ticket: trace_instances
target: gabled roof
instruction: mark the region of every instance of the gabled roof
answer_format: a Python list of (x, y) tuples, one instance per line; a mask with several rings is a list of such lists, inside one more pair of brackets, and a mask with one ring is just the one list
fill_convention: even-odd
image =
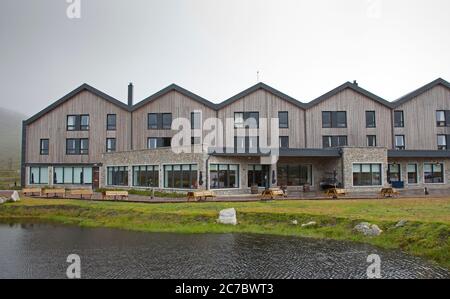
[(306, 105), (308, 109), (313, 107), (321, 103), (338, 94), (348, 88), (371, 99), (376, 102), (389, 108), (392, 108), (391, 103), (372, 93), (360, 87), (356, 84), (349, 82), (347, 82), (336, 88), (314, 100), (306, 104)]
[(271, 93), (280, 98), (300, 108), (305, 109), (305, 104), (304, 104), (293, 98), (267, 85), (263, 83), (259, 83), (255, 85), (230, 98), (227, 100), (217, 105), (217, 109), (221, 109), (257, 91), (260, 89), (264, 90)]
[(118, 107), (128, 111), (130, 110), (128, 105), (104, 93), (89, 85), (85, 83), (80, 86), (52, 104), (44, 109), (25, 121), (24, 122), (25, 126), (26, 125), (30, 124), (51, 111), (69, 100), (78, 94), (84, 91), (88, 91), (109, 102), (114, 105), (118, 106)]
[(217, 105), (191, 92), (175, 84), (172, 84), (167, 87), (145, 99), (133, 106), (132, 111), (134, 111), (154, 101), (168, 93), (172, 91), (176, 91), (210, 108), (216, 111)]
[(411, 100), (424, 93), (438, 85), (442, 85), (450, 89), (450, 83), (445, 80), (441, 78), (439, 78), (435, 80), (412, 92), (404, 96), (397, 100), (392, 103), (393, 107), (395, 108)]

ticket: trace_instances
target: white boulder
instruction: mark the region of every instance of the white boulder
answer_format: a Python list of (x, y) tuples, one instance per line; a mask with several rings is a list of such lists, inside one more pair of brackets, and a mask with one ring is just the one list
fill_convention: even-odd
[(298, 221), (297, 220), (293, 220), (292, 223), (294, 225), (298, 225)]
[(4, 198), (0, 197), (0, 204), (3, 204), (8, 201)]
[(366, 236), (379, 236), (383, 232), (377, 225), (368, 223), (366, 222), (362, 222), (354, 227), (354, 230), (365, 235)]
[(396, 224), (395, 228), (399, 228), (404, 227), (407, 223), (407, 221), (406, 220), (402, 220), (400, 221)]
[(232, 208), (231, 209), (227, 209), (220, 211), (219, 216), (218, 223), (222, 224), (233, 225), (237, 225), (236, 209)]
[(317, 225), (317, 223), (313, 221), (310, 222), (305, 224), (302, 224), (301, 227), (303, 228), (312, 227)]
[(16, 202), (20, 201), (20, 197), (17, 191), (14, 191), (10, 198), (10, 199), (12, 202)]

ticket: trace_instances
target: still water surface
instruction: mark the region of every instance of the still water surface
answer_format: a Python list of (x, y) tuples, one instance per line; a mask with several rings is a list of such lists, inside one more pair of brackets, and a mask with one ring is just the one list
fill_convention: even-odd
[(240, 234), (209, 234), (191, 235), (156, 233), (141, 233), (107, 229), (91, 229), (49, 224), (0, 224), (0, 278), (65, 278), (66, 269), (69, 265), (66, 261), (68, 254), (78, 254), (81, 258), (82, 278), (267, 278), (366, 278), (367, 256), (371, 254), (380, 254), (382, 261), (382, 278), (450, 278), (449, 272), (422, 259), (411, 256), (398, 251), (384, 250), (368, 245), (344, 242), (305, 239), (289, 237)]

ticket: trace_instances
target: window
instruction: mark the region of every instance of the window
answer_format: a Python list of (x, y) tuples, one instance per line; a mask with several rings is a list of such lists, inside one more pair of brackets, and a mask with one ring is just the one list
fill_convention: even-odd
[(116, 166), (114, 167), (107, 167), (107, 185), (112, 186), (128, 186), (128, 167), (124, 166)]
[(201, 137), (191, 137), (191, 145), (197, 145), (201, 144)]
[(322, 127), (325, 128), (346, 128), (347, 126), (347, 121), (346, 112), (344, 111), (332, 112), (328, 111), (324, 111), (323, 113), (322, 111)]
[(159, 166), (155, 165), (157, 166), (134, 166), (133, 169), (133, 186), (142, 187), (159, 187)]
[(245, 136), (247, 137), (241, 136), (235, 136), (234, 139), (235, 147), (234, 147), (236, 152), (239, 153), (258, 153), (259, 147), (259, 137), (257, 136)]
[(279, 128), (289, 128), (289, 121), (288, 112), (280, 112), (278, 113), (279, 123)]
[(267, 187), (269, 184), (269, 182), (270, 166), (256, 164), (258, 165), (249, 165), (248, 168), (248, 187), (256, 186), (261, 187)]
[(287, 136), (281, 136), (279, 137), (280, 147), (282, 149), (288, 149), (289, 147), (289, 137)]
[(235, 112), (234, 115), (234, 120), (235, 128), (245, 128), (243, 127), (250, 128), (259, 128), (259, 112)]
[(183, 165), (164, 165), (164, 188), (183, 189), (198, 189), (198, 184), (197, 178), (198, 176), (197, 165), (193, 164), (187, 164)]
[(239, 165), (217, 164), (211, 164), (210, 169), (211, 189), (231, 189), (239, 187)]
[(40, 155), (49, 155), (49, 139), (41, 139), (40, 142)]
[(92, 167), (72, 166), (64, 166), (62, 167), (54, 167), (53, 180), (55, 184), (72, 184), (79, 185), (92, 184)]
[(437, 144), (438, 146), (438, 150), (447, 150), (447, 135), (438, 135)]
[(375, 135), (368, 135), (367, 138), (367, 146), (370, 147), (376, 147), (377, 145), (377, 139)]
[(154, 137), (150, 137), (147, 141), (147, 148), (150, 149), (163, 148), (167, 147), (171, 147), (171, 142), (172, 138), (168, 137), (157, 137), (159, 138)]
[(408, 184), (417, 184), (418, 182), (418, 173), (417, 164), (408, 164), (407, 168), (408, 178)]
[(406, 146), (405, 145), (405, 136), (403, 135), (396, 135), (395, 138), (395, 149), (398, 150), (405, 150)]
[(387, 179), (389, 183), (402, 181), (401, 174), (401, 165), (399, 164), (389, 164), (388, 167), (388, 177)]
[(400, 128), (404, 127), (404, 112), (402, 111), (394, 111), (394, 125), (396, 128)]
[(436, 118), (437, 126), (439, 127), (443, 127), (447, 126), (446, 117), (446, 115), (450, 114), (446, 111), (440, 110), (442, 111), (436, 111)]
[(89, 140), (87, 139), (67, 139), (66, 142), (66, 154), (69, 155), (87, 155), (89, 152)]
[(110, 131), (115, 131), (116, 129), (116, 114), (108, 114), (107, 117), (107, 130)]
[(149, 113), (148, 116), (148, 129), (158, 129), (158, 114), (154, 113)]
[(381, 169), (381, 164), (353, 164), (353, 186), (382, 186)]
[(277, 168), (277, 180), (279, 186), (303, 186), (307, 184), (312, 185), (312, 165), (305, 165), (292, 163), (290, 164), (279, 164)]
[(149, 149), (156, 149), (158, 146), (158, 138), (148, 138), (147, 147)]
[(191, 115), (191, 129), (201, 129), (201, 112), (192, 112)]
[(376, 126), (376, 115), (375, 111), (366, 111), (366, 128), (375, 128)]
[(330, 148), (346, 146), (348, 145), (347, 140), (347, 136), (323, 136), (323, 148)]
[(172, 121), (172, 114), (170, 113), (149, 113), (148, 116), (148, 129), (162, 129), (169, 130), (171, 129)]
[(443, 171), (445, 166), (441, 163), (432, 164), (430, 163), (425, 163), (424, 166), (424, 179), (426, 184), (440, 184), (444, 183), (444, 175)]
[(162, 128), (165, 129), (169, 129), (170, 131), (172, 124), (172, 114), (170, 113), (163, 113), (162, 116)]
[(48, 172), (48, 167), (30, 167), (30, 174), (29, 181), (31, 185), (36, 184), (48, 184), (49, 173)]
[(106, 141), (106, 152), (115, 152), (116, 150), (116, 139), (114, 138), (107, 138)]
[(90, 122), (89, 115), (68, 115), (67, 118), (67, 130), (70, 131), (88, 131), (89, 129)]

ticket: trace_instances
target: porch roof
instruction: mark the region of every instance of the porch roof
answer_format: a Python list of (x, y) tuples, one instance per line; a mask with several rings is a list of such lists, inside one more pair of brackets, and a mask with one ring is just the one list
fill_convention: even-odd
[[(341, 157), (341, 150), (337, 148), (331, 149), (308, 149), (302, 148), (304, 149), (280, 149), (279, 156), (282, 157), (324, 157), (337, 158)], [(263, 153), (228, 153), (224, 150), (221, 154), (210, 150), (210, 154), (213, 156), (228, 157), (258, 157), (269, 156), (269, 154)]]
[(450, 150), (389, 150), (388, 153), (388, 158), (450, 158)]

